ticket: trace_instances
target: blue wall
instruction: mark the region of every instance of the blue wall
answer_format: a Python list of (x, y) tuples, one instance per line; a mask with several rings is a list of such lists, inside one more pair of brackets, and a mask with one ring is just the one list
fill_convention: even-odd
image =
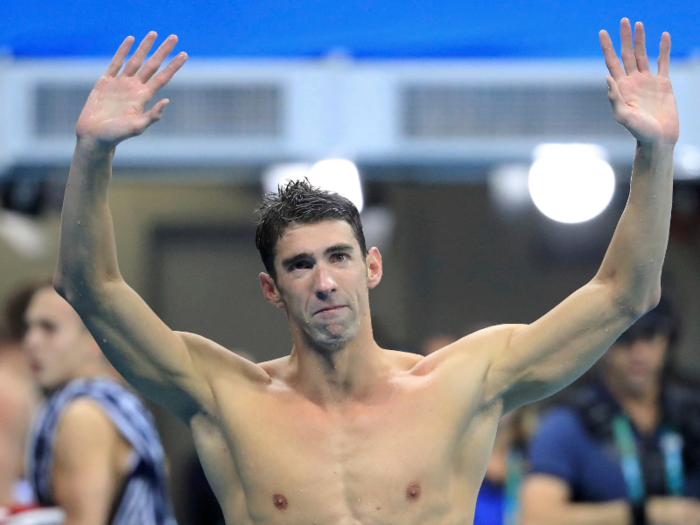
[(598, 29), (606, 28), (617, 37), (621, 16), (644, 21), (648, 29), (650, 54), (655, 56), (661, 30), (672, 32), (673, 56), (679, 58), (700, 54), (700, 0), (652, 1), (633, 2), (621, 0), (554, 1), (384, 0), (241, 0), (235, 2), (181, 0), (174, 2), (155, 0), (149, 2), (88, 0), (67, 1), (7, 0), (0, 10), (0, 48), (18, 57), (110, 56), (124, 37), (132, 33), (138, 39), (154, 28), (163, 37), (171, 33), (179, 34), (181, 44), (177, 47), (195, 57), (317, 57), (338, 49), (358, 58), (435, 57), (591, 58), (600, 56), (597, 40)]

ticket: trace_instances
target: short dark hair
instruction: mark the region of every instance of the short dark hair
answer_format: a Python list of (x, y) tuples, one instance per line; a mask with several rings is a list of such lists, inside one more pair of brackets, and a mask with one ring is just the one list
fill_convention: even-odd
[(292, 223), (311, 224), (327, 220), (343, 220), (349, 224), (360, 247), (363, 257), (368, 254), (359, 212), (353, 203), (341, 195), (312, 186), (307, 179), (291, 181), (279, 186), (277, 191), (266, 194), (257, 211), (256, 245), (268, 274), (276, 280), (274, 261), (276, 244), (286, 228)]
[(2, 314), (2, 322), (5, 328), (7, 337), (12, 340), (18, 342), (22, 340), (26, 333), (28, 327), (25, 318), (25, 314), (34, 295), (37, 291), (43, 288), (52, 286), (50, 279), (45, 279), (25, 284), (15, 290), (5, 304)]

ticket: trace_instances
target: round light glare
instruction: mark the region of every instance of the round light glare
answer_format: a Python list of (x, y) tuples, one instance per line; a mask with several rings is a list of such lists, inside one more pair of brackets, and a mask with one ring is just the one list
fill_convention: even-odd
[(564, 223), (579, 223), (589, 220), (598, 215), (606, 208), (613, 196), (615, 187), (615, 177), (611, 166), (602, 158), (601, 149), (594, 146), (576, 144), (552, 144), (541, 146), (536, 152), (537, 160), (533, 163), (529, 174), (528, 185), (533, 202), (542, 213), (553, 220)]
[(328, 191), (335, 192), (347, 198), (357, 207), (358, 211), (362, 211), (364, 204), (359, 172), (355, 164), (349, 160), (343, 159), (327, 159), (316, 163), (311, 169), (308, 175), (309, 181), (314, 185)]

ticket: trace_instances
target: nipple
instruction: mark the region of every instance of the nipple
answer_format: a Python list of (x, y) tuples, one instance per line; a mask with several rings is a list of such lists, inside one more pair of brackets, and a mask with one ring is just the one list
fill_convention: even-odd
[(421, 494), (421, 488), (418, 482), (411, 482), (408, 486), (406, 490), (406, 500), (409, 502), (413, 502), (418, 500)]
[(287, 509), (288, 505), (288, 501), (284, 495), (278, 493), (273, 495), (273, 503), (275, 507), (279, 510), (283, 511)]

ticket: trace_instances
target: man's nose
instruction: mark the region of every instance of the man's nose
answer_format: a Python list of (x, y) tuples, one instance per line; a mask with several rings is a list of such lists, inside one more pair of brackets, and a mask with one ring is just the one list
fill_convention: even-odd
[(337, 284), (329, 268), (322, 264), (318, 264), (316, 267), (316, 280), (315, 284), (316, 290), (316, 294), (319, 299), (326, 299), (328, 295), (337, 290)]
[(33, 352), (37, 345), (37, 339), (38, 335), (36, 332), (36, 330), (30, 327), (25, 334), (24, 339), (23, 337), (22, 343), (26, 350)]

